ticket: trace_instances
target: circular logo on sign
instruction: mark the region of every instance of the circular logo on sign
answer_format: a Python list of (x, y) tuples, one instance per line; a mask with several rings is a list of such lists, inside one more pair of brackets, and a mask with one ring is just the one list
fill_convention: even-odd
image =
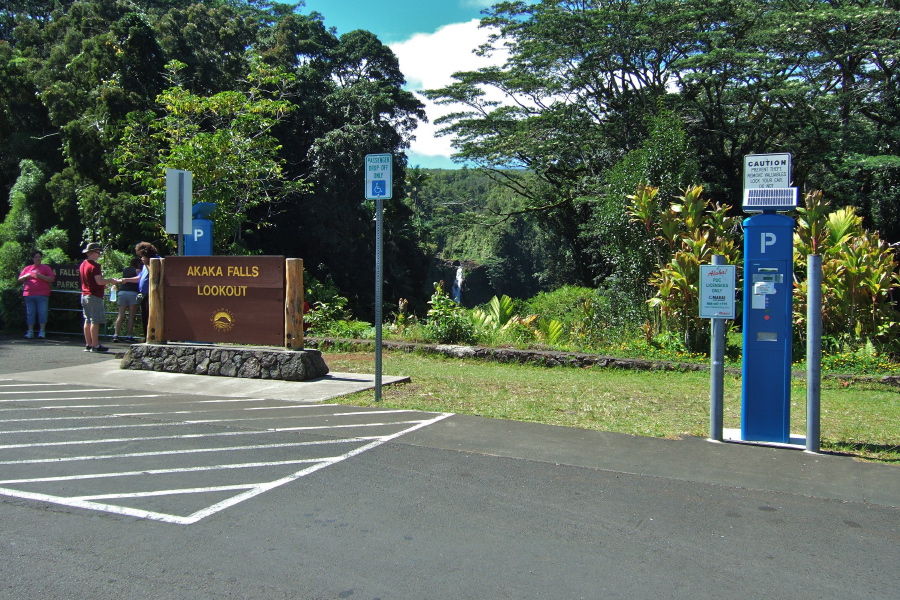
[(226, 332), (231, 330), (234, 325), (234, 317), (227, 309), (217, 309), (212, 316), (211, 321), (215, 329), (220, 332)]

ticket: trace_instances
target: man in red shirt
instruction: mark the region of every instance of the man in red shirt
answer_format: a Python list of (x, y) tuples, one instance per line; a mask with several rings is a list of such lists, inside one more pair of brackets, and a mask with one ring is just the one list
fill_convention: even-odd
[(84, 317), (84, 324), (83, 331), (86, 344), (85, 352), (107, 352), (108, 348), (101, 345), (99, 341), (99, 331), (101, 323), (106, 324), (106, 310), (104, 298), (105, 286), (109, 284), (119, 284), (120, 280), (103, 278), (101, 267), (97, 261), (102, 251), (100, 245), (92, 242), (83, 251), (87, 258), (79, 267), (82, 292), (81, 301)]

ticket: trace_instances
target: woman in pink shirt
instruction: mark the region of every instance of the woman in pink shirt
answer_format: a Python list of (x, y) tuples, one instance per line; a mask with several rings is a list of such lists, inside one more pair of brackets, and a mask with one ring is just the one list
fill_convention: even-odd
[(26, 319), (28, 328), (25, 337), (30, 339), (35, 337), (34, 332), (34, 325), (39, 324), (38, 338), (45, 338), (45, 330), (48, 317), (48, 307), (51, 290), (51, 284), (55, 279), (55, 274), (49, 266), (42, 264), (43, 255), (41, 251), (35, 251), (32, 256), (33, 264), (25, 267), (19, 275), (18, 282), (24, 284), (23, 294), (26, 306)]

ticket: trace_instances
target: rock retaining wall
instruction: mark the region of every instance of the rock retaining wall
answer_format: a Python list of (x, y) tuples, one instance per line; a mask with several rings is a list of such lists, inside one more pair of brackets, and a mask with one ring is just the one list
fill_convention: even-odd
[(120, 368), (134, 370), (146, 370), (162, 372), (248, 378), (299, 381), (314, 379), (328, 374), (329, 370), (319, 350), (307, 350), (289, 351), (269, 348), (247, 347), (226, 347), (199, 345), (163, 345), (137, 344), (130, 347), (122, 361)]
[[(539, 350), (525, 350), (471, 346), (414, 343), (384, 340), (383, 345), (385, 349), (408, 352), (419, 352), (459, 358), (473, 358), (496, 362), (528, 364), (549, 367), (565, 366), (569, 367), (586, 368), (590, 367), (641, 370), (705, 371), (709, 369), (709, 364), (683, 363), (627, 358), (617, 358), (588, 353), (582, 353)], [(306, 346), (316, 347), (326, 351), (331, 348), (351, 349), (371, 351), (375, 343), (370, 340), (357, 340), (305, 337)], [(851, 382), (880, 383), (900, 388), (900, 376), (874, 376), (843, 374), (829, 374), (825, 377)], [(725, 372), (741, 376), (741, 369), (726, 368)], [(805, 372), (794, 372), (793, 377), (801, 379), (805, 378)]]

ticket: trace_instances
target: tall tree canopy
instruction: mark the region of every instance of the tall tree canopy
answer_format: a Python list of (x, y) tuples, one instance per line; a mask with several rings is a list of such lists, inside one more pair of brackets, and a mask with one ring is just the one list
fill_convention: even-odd
[[(160, 198), (165, 167), (194, 170), (196, 199), (218, 203), (214, 237), (219, 251), (280, 253), (304, 258), (312, 275), (333, 278), (357, 308), (369, 305), (374, 291), (374, 268), (358, 273), (359, 265), (371, 262), (374, 234), (370, 209), (362, 201), (363, 162), (366, 153), (391, 152), (397, 157), (396, 186), (402, 185), (406, 149), (417, 121), (425, 118), (422, 104), (407, 90), (395, 55), (371, 33), (357, 30), (338, 37), (317, 14), (301, 15), (302, 4), (247, 0), (13, 0), (0, 6), (0, 197), (6, 198), (20, 175), (20, 164), (40, 164), (56, 222), (68, 230), (71, 253), (91, 237), (125, 250), (143, 238), (167, 248), (170, 242), (161, 231), (164, 210)], [(387, 211), (386, 225), (392, 232), (385, 254), (387, 292), (413, 294), (427, 288), (423, 258), (408, 209), (402, 204)]]
[[(675, 183), (685, 186), (684, 176), (697, 177), (716, 200), (736, 206), (741, 196), (743, 155), (787, 151), (794, 154), (794, 183), (804, 189), (818, 187), (831, 190), (838, 204), (854, 204), (870, 223), (892, 241), (900, 239), (898, 80), (900, 3), (895, 0), (544, 0), (502, 2), (487, 10), (482, 24), (494, 32), (482, 53), (504, 48), (510, 53), (504, 65), (455, 74), (455, 82), (425, 95), (457, 110), (442, 120), (444, 133), (453, 136), (458, 159), (484, 167), (517, 192), (521, 203), (512, 211), (533, 216), (544, 230), (553, 232), (570, 251), (580, 283), (593, 285), (609, 278), (646, 281), (646, 272), (635, 272), (629, 256), (638, 245), (625, 215), (623, 182), (662, 184), (663, 171), (648, 156), (668, 154)], [(683, 136), (666, 141), (653, 114), (668, 120), (667, 131), (683, 131)]]

